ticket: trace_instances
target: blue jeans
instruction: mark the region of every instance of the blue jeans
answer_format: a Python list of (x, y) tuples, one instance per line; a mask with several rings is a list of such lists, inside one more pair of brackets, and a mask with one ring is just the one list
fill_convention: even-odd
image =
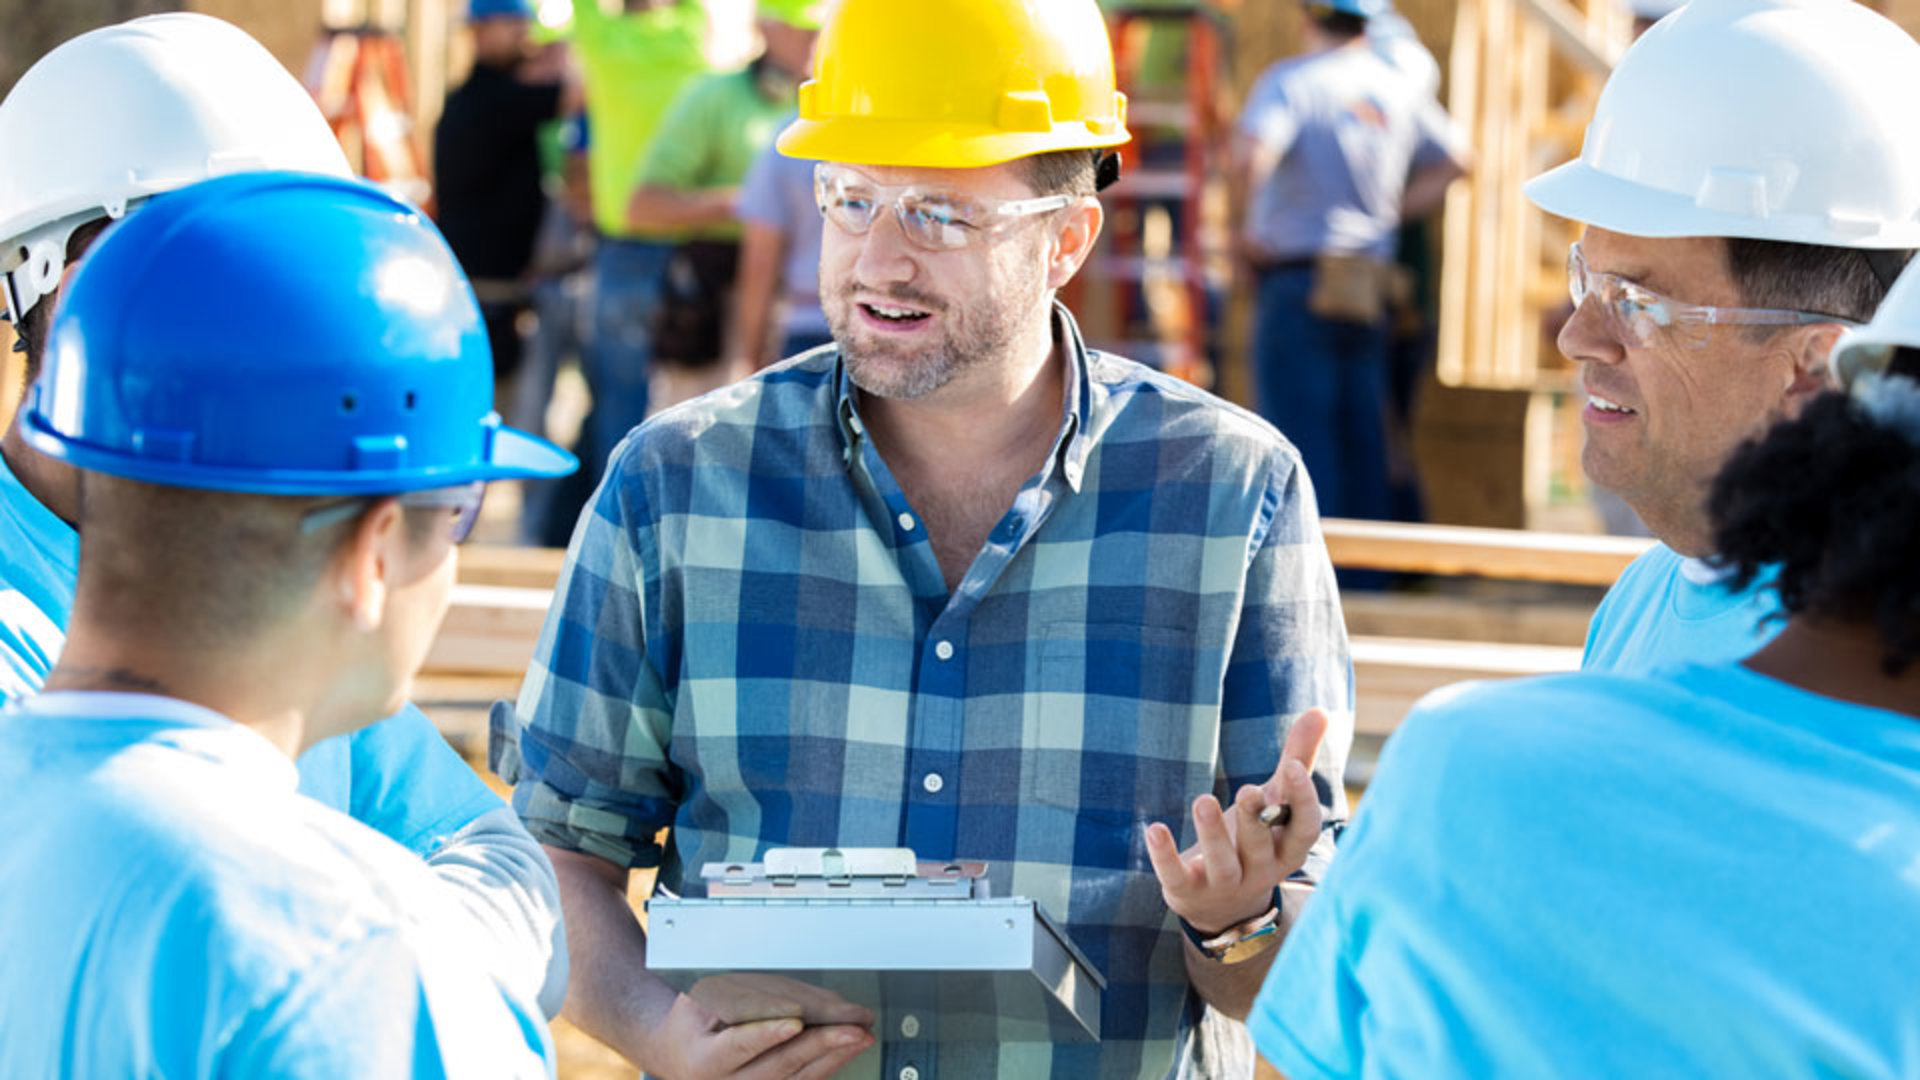
[(601, 238), (595, 256), (596, 287), (592, 339), (586, 351), (585, 376), (593, 398), (581, 440), (582, 469), (597, 478), (615, 446), (647, 416), (651, 351), (650, 330), (661, 295), (661, 276), (673, 246), (669, 244)]
[(1386, 439), (1388, 335), (1386, 326), (1327, 321), (1310, 313), (1306, 303), (1315, 276), (1310, 266), (1288, 266), (1260, 272), (1253, 344), (1260, 412), (1296, 445), (1310, 474), (1322, 516), (1385, 519), (1391, 508)]

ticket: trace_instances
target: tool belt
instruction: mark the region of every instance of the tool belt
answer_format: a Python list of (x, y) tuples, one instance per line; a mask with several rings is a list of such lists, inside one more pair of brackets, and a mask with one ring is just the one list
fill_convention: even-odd
[(652, 324), (652, 357), (691, 366), (704, 366), (718, 361), (723, 347), (724, 330), (730, 310), (739, 257), (739, 244), (734, 241), (697, 240), (681, 244), (671, 253), (662, 273), (661, 292)]
[(1317, 317), (1334, 322), (1373, 325), (1381, 323), (1396, 299), (1396, 283), (1393, 265), (1360, 254), (1321, 253), (1313, 261), (1313, 281), (1307, 302), (1308, 310)]

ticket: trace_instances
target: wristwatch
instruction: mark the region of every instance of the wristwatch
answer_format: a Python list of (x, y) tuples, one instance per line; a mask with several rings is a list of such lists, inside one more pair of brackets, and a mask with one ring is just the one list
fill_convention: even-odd
[(1262, 914), (1235, 925), (1212, 937), (1206, 937), (1181, 918), (1181, 926), (1188, 938), (1202, 954), (1220, 963), (1230, 965), (1240, 963), (1262, 954), (1278, 942), (1282, 892), (1276, 885), (1270, 908)]

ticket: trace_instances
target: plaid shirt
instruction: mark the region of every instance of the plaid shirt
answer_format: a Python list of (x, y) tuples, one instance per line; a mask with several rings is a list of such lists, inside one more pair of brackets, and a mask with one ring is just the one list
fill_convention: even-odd
[[(922, 1017), (918, 1039), (901, 1038), (900, 1016), (880, 1018), (881, 1053), (866, 1053), (847, 1075), (991, 1076), (1164, 1077), (1201, 1008), (1185, 977), (1179, 926), (1164, 904), (1144, 846), (1144, 824), (1163, 820), (1191, 844), (1190, 799), (1269, 778), (1292, 716), (1315, 704), (1338, 710), (1315, 776), (1329, 814), (1343, 818), (1352, 680), (1343, 620), (1307, 477), (1293, 448), (1261, 419), (1130, 361), (1086, 350), (1063, 308), (1057, 330), (1069, 358), (1063, 426), (1047, 465), (1024, 486), (951, 596), (923, 526), (866, 434), (837, 351), (824, 347), (653, 418), (625, 441), (579, 527), (513, 721), (500, 709), (494, 766), (515, 788), (514, 805), (542, 841), (632, 867), (659, 866), (661, 887), (698, 892), (704, 862), (754, 860), (773, 846), (907, 846), (926, 859), (986, 859), (995, 895), (1029, 896), (1056, 918), (1107, 980), (1099, 1045), (940, 1043), (936, 1018)], [(1325, 840), (1307, 869), (1314, 879), (1331, 849)]]

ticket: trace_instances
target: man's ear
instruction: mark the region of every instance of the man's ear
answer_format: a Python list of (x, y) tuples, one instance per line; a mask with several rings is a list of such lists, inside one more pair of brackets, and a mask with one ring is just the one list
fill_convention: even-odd
[(1804, 328), (1794, 336), (1791, 379), (1786, 390), (1789, 413), (1796, 414), (1815, 396), (1838, 385), (1831, 359), (1834, 347), (1846, 328), (1834, 323), (1819, 323)]
[(377, 630), (383, 622), (386, 603), (405, 537), (404, 512), (396, 498), (383, 498), (355, 522), (350, 534), (336, 551), (331, 563), (333, 579), (340, 604), (357, 629), (367, 633)]
[(1103, 226), (1104, 212), (1098, 199), (1087, 197), (1062, 210), (1063, 221), (1055, 232), (1048, 264), (1047, 289), (1056, 290), (1066, 286), (1090, 256)]

